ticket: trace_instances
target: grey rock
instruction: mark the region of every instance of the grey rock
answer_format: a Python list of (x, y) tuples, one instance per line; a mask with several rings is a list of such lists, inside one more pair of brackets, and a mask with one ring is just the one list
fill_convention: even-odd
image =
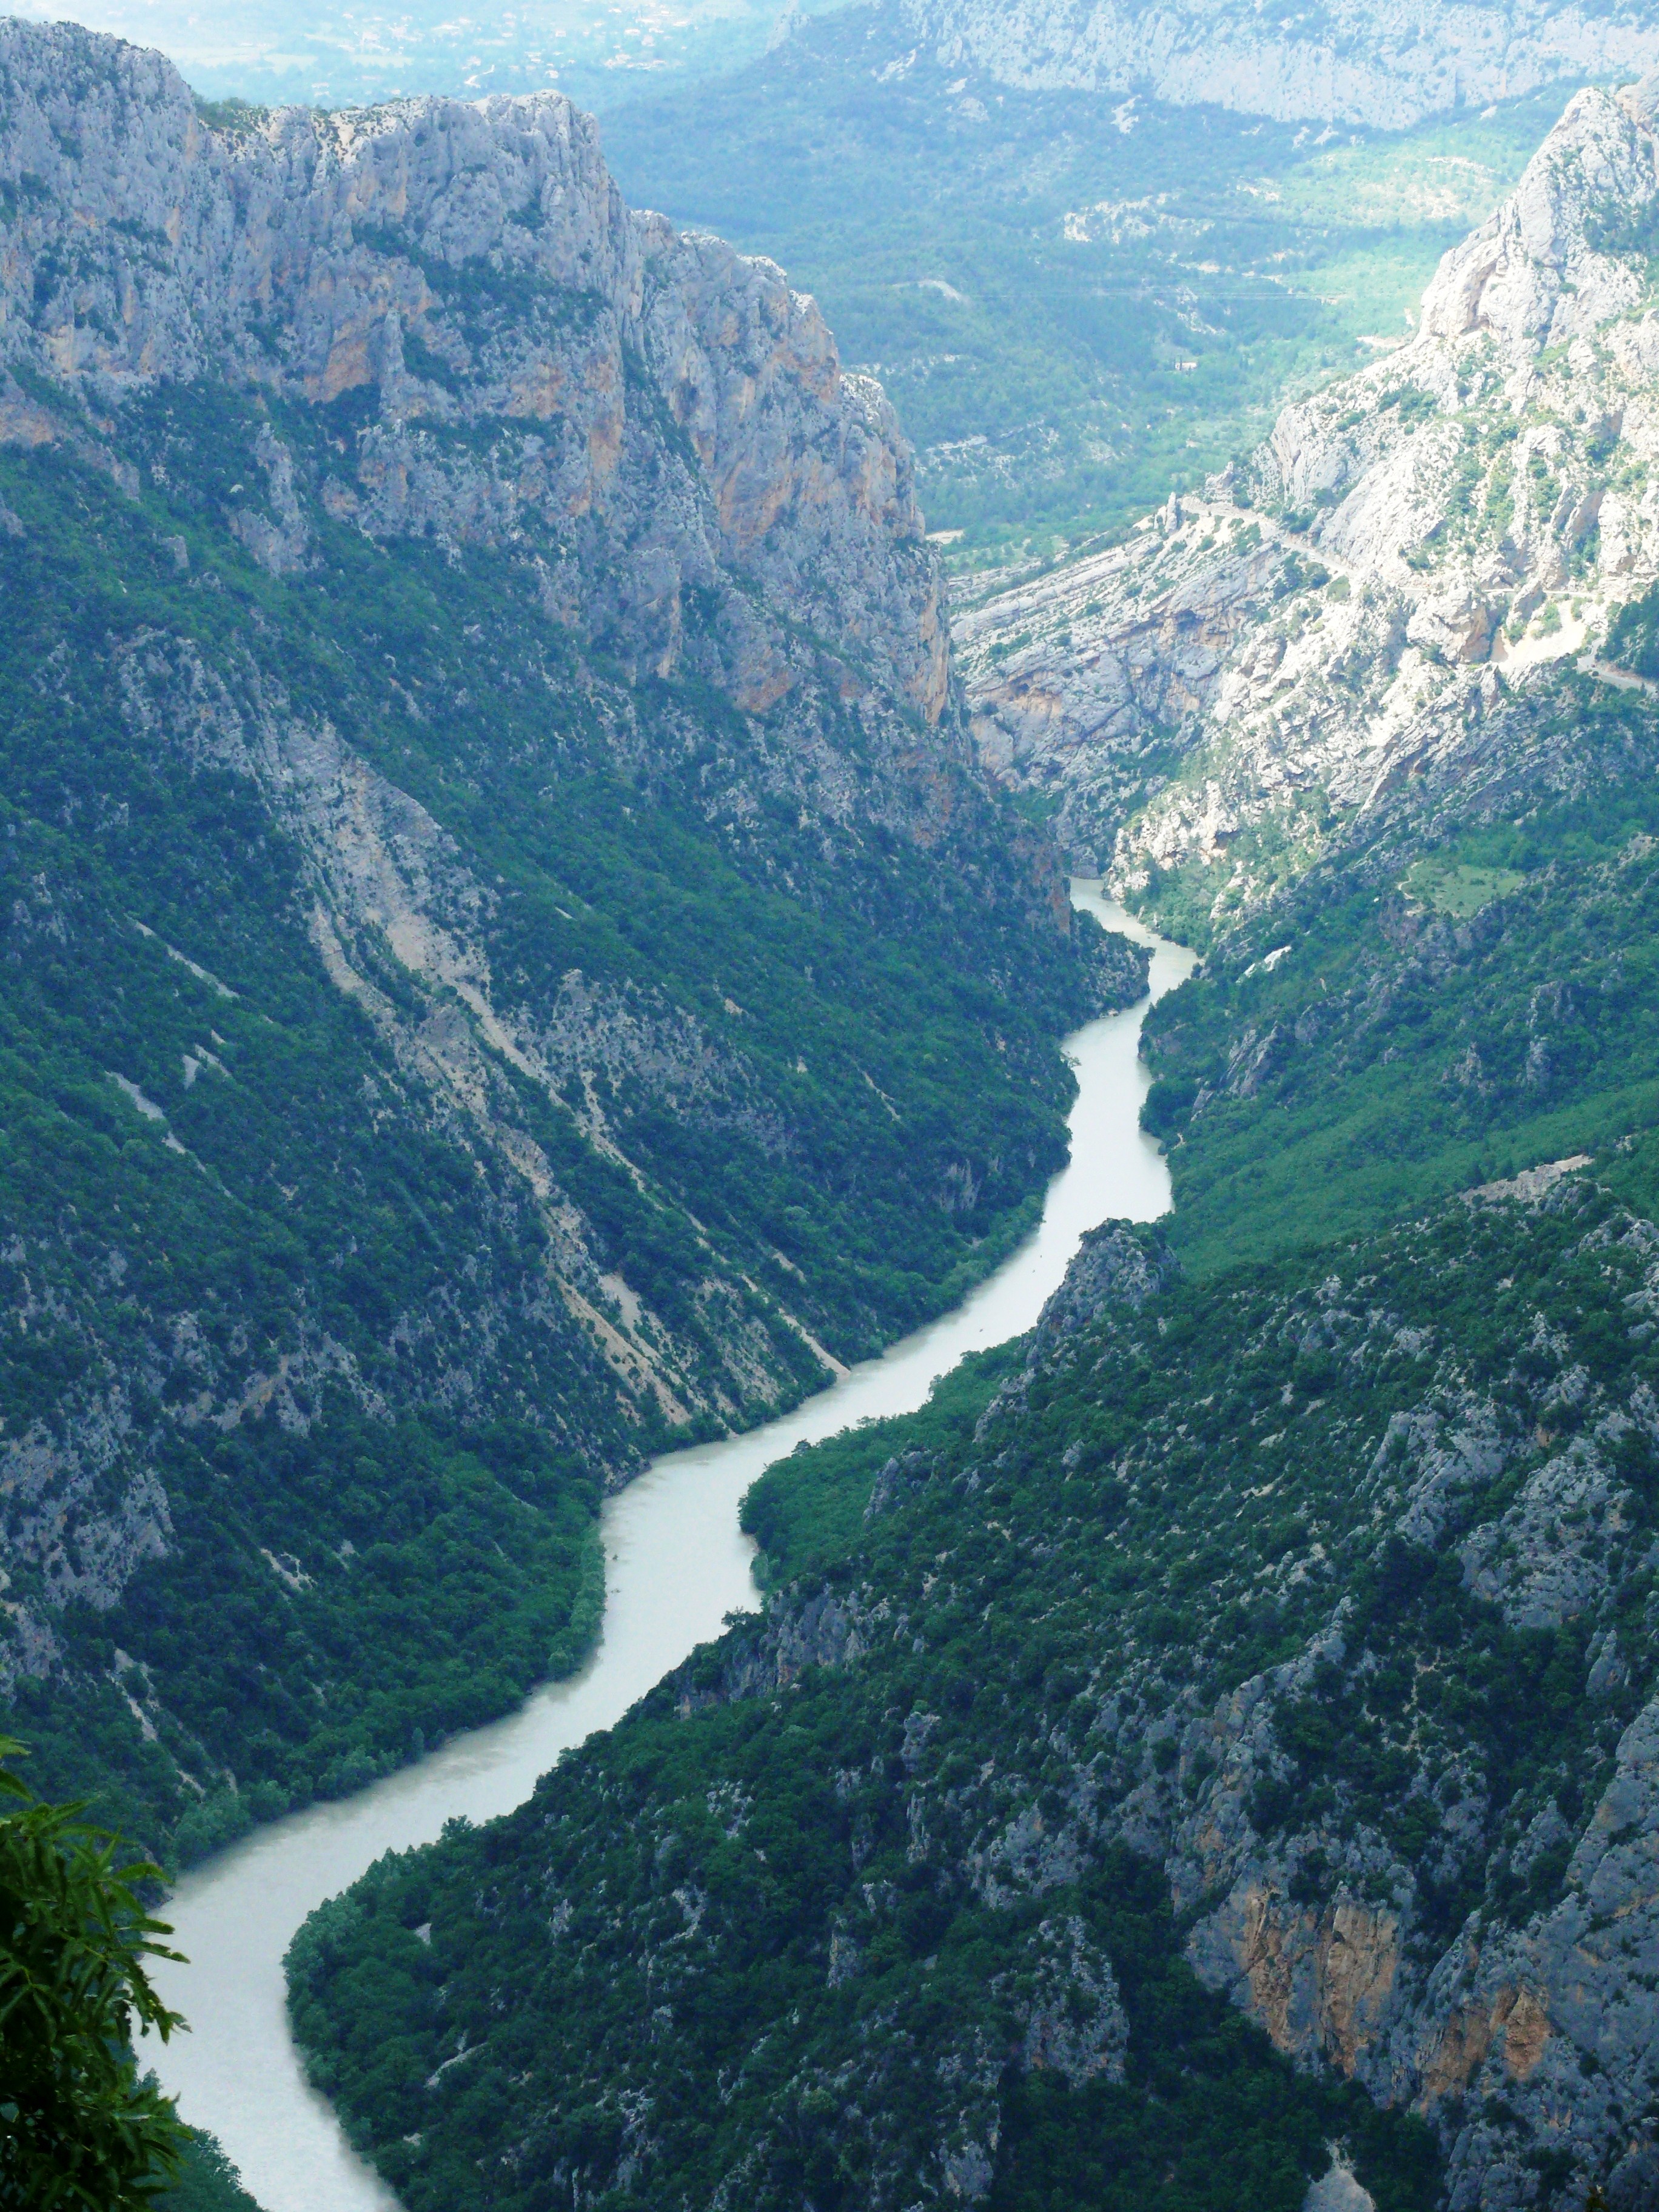
[(981, 1418), (976, 1431), (981, 1437), (1014, 1406), (1024, 1403), (1035, 1375), (1063, 1361), (1078, 1337), (1115, 1305), (1136, 1313), (1172, 1279), (1177, 1264), (1158, 1228), (1110, 1221), (1085, 1234), (1060, 1286), (1044, 1304), (1023, 1370), (1001, 1387)]
[[(1075, 860), (1097, 863), (1120, 891), (1145, 887), (1152, 870), (1198, 865), (1218, 916), (1256, 911), (1272, 889), (1239, 854), (1241, 832), (1273, 822), (1274, 840), (1316, 860), (1337, 836), (1361, 837), (1407, 784), (1419, 812), (1454, 793), (1462, 805), (1528, 772), (1557, 779), (1573, 773), (1528, 719), (1533, 689), (1572, 659), (1607, 683), (1640, 684), (1597, 659), (1617, 608), (1659, 579), (1659, 510), (1644, 489), (1659, 444), (1659, 322), (1648, 299), (1642, 230), (1659, 194), (1653, 84), (1576, 94), (1502, 208), (1440, 264), (1408, 341), (1315, 396), (1286, 407), (1249, 462), (1149, 516), (1124, 544), (1005, 590), (953, 618), (977, 744), (993, 773), (1055, 801), (1057, 835)], [(1558, 1054), (1543, 1034), (1529, 1065), (1534, 1085), (1555, 1083)], [(1322, 817), (1315, 793), (1353, 813), (1340, 833)], [(1482, 482), (1472, 489), (1458, 471), (1480, 441)], [(1478, 1090), (1485, 1078), (1473, 1060), (1461, 1078)]]
[(1328, 2172), (1311, 2185), (1303, 2202), (1302, 2212), (1375, 2212), (1375, 2201), (1358, 2179), (1340, 2154), (1334, 2154)]
[(1074, 2089), (1096, 2078), (1121, 2081), (1129, 2029), (1109, 1958), (1091, 1937), (1082, 1921), (1074, 1917), (1042, 1921), (1026, 1946), (1023, 1968), (1013, 1974), (1015, 2014), (1024, 2026), (1018, 2061), (1026, 2071), (1052, 2070)]
[[(10, 221), (0, 291), (0, 363), (26, 363), (105, 407), (158, 380), (220, 377), (317, 405), (356, 390), (373, 395), (373, 416), (322, 505), (374, 537), (428, 536), (452, 545), (511, 544), (535, 527), (568, 550), (560, 574), (589, 628), (619, 630), (637, 667), (665, 675), (686, 661), (685, 589), (714, 588), (725, 602), (715, 639), (696, 649), (741, 706), (763, 713), (801, 681), (802, 648), (723, 581), (744, 574), (842, 653), (850, 696), (875, 689), (936, 724), (948, 699), (948, 656), (935, 562), (923, 542), (909, 455), (878, 386), (843, 373), (822, 315), (775, 268), (626, 207), (603, 166), (595, 125), (556, 93), (471, 103), (427, 98), (350, 114), (283, 109), (232, 136), (203, 126), (182, 80), (161, 57), (76, 30), (11, 21), (0, 27), (0, 177), (34, 180)], [(284, 574), (306, 562), (310, 529), (285, 447), (269, 430), (259, 443), (267, 505), (237, 509), (232, 526), (261, 564)], [(112, 420), (106, 440), (11, 384), (0, 394), (0, 440), (93, 447), (137, 484)], [(465, 276), (479, 270), (524, 295), (520, 313), (483, 327), (466, 313)], [(474, 422), (497, 425), (482, 453), (441, 434)]]

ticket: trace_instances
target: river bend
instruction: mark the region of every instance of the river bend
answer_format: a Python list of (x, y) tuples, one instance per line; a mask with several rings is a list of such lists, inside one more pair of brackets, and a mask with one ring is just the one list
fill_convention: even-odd
[(479, 1823), (518, 1806), (562, 1750), (611, 1724), (698, 1644), (719, 1635), (726, 1614), (756, 1607), (751, 1544), (737, 1525), (740, 1500), (763, 1469), (802, 1441), (817, 1441), (859, 1421), (916, 1409), (935, 1380), (970, 1352), (1002, 1342), (1031, 1328), (1086, 1231), (1110, 1217), (1151, 1220), (1168, 1209), (1170, 1186), (1164, 1160), (1138, 1125), (1148, 1079), (1137, 1057), (1139, 1030), (1150, 1002), (1186, 977), (1195, 956), (1150, 933), (1103, 897), (1097, 881), (1073, 879), (1073, 903), (1153, 949), (1150, 998), (1077, 1030), (1065, 1043), (1079, 1085), (1070, 1118), (1072, 1162), (1051, 1182), (1037, 1231), (959, 1306), (783, 1417), (747, 1434), (662, 1456), (603, 1508), (607, 1596), (600, 1642), (580, 1674), (538, 1692), (512, 1717), (453, 1740), (430, 1756), (343, 1802), (315, 1805), (263, 1828), (187, 1874), (167, 1908), (190, 1965), (158, 1967), (161, 1996), (189, 2018), (192, 2032), (145, 2052), (187, 2119), (216, 2133), (265, 2212), (395, 2212), (396, 2200), (350, 2148), (330, 2106), (306, 2084), (287, 2027), (283, 1960), (295, 1931), (315, 1905), (348, 1887), (383, 1853), (432, 1841), (454, 1814)]

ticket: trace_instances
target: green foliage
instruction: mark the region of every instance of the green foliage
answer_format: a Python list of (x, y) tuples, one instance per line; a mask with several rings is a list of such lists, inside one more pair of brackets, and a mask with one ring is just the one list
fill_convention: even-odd
[(240, 2174), (216, 2139), (198, 2130), (183, 2129), (180, 2162), (176, 2176), (156, 2201), (161, 2212), (259, 2212), (255, 2200), (241, 2187)]
[(1497, 899), (1506, 897), (1523, 886), (1525, 876), (1517, 871), (1491, 867), (1475, 867), (1438, 854), (1413, 863), (1401, 879), (1401, 887), (1410, 898), (1455, 920), (1468, 921)]
[(1659, 677), (1659, 586), (1656, 586), (1620, 607), (1608, 627), (1606, 651), (1607, 659), (1650, 680)]
[(216, 100), (195, 97), (194, 105), (198, 117), (209, 129), (225, 136), (234, 137), (246, 134), (259, 128), (270, 112), (270, 108), (233, 95)]
[[(228, 526), (261, 480), (255, 441), (274, 421), (313, 495), (351, 409), (265, 408), (234, 392), (165, 386), (129, 403), (121, 432), (144, 466), (136, 497), (63, 447), (0, 455), (0, 492), (21, 528), (1, 538), (0, 913), (0, 1420), (122, 1528), (119, 1592), (9, 1553), (9, 1596), (51, 1620), (57, 1658), (18, 1680), (9, 1712), (48, 1787), (179, 1863), (288, 1807), (357, 1787), (579, 1662), (598, 1626), (594, 1516), (605, 1480), (674, 1441), (751, 1422), (822, 1381), (799, 1322), (844, 1358), (861, 1357), (955, 1301), (1017, 1238), (1063, 1151), (1071, 1079), (1054, 1042), (1091, 1007), (1085, 965), (1059, 938), (1031, 929), (1008, 816), (973, 800), (950, 868), (873, 819), (842, 830), (805, 810), (751, 722), (698, 684), (625, 684), (544, 611), (533, 570), (508, 556), (379, 545), (324, 521), (313, 567), (278, 579), (254, 566)], [(402, 1045), (335, 985), (318, 947), (316, 878), (304, 830), (253, 771), (245, 735), (326, 729), (425, 808), (477, 884), (495, 988), (542, 1035), (580, 1018), (586, 993), (663, 1042), (663, 1078), (597, 1066), (551, 1091), (477, 1040), (489, 1127), (461, 1123), (414, 1040), (469, 1020), (462, 1002), (403, 965), (385, 933), (365, 927), (343, 954), (404, 1027)], [(676, 1423), (647, 1379), (617, 1372), (555, 1285), (550, 1218), (494, 1134), (541, 1158), (593, 1259), (588, 1300), (602, 1319), (619, 1277), (690, 1404)], [(852, 719), (830, 734), (864, 777), (870, 736)], [(461, 304), (474, 319), (506, 311), (480, 283)]]
[(757, 1572), (763, 1588), (777, 1587), (812, 1568), (827, 1571), (855, 1547), (878, 1478), (897, 1451), (925, 1451), (963, 1440), (1021, 1356), (1018, 1342), (970, 1355), (933, 1384), (927, 1404), (914, 1414), (870, 1420), (818, 1443), (797, 1445), (788, 1459), (776, 1463), (752, 1486), (741, 1504), (740, 1525), (761, 1547)]
[[(44, 2212), (113, 2212), (152, 2202), (180, 2167), (182, 2130), (153, 2082), (137, 2078), (129, 2046), (136, 2028), (167, 2038), (183, 2022), (160, 2002), (145, 1970), (148, 1958), (179, 1956), (157, 1940), (172, 1931), (146, 1911), (138, 1893), (159, 1872), (145, 1863), (119, 1863), (116, 1840), (86, 1826), (76, 1818), (82, 1808), (40, 1802), (7, 1765), (0, 1765), (0, 1794), (9, 1808), (0, 1815), (0, 2202)], [(0, 1737), (0, 1760), (15, 1760), (22, 1747)]]
[[(704, 2195), (739, 2166), (762, 2206), (925, 2188), (991, 2098), (1002, 2113), (993, 2202), (1012, 2205), (1294, 2203), (1338, 2139), (1381, 2206), (1434, 2203), (1437, 2154), (1422, 2124), (1291, 2069), (1188, 1968), (1157, 1868), (1102, 1842), (1132, 1792), (1137, 1825), (1161, 1835), (1214, 1784), (1213, 1819), (1242, 1793), (1260, 1844), (1317, 1910), (1336, 1876), (1382, 1854), (1414, 1970), (1431, 1963), (1476, 1905), (1492, 1925), (1554, 1901), (1561, 1865), (1516, 1872), (1510, 1848), (1544, 1805), (1583, 1818), (1650, 1678), (1659, 1458), (1634, 1437), (1620, 1463), (1626, 1517), (1607, 1559), (1629, 1680), (1587, 1698), (1585, 1623), (1518, 1628), (1465, 1577), (1461, 1547), (1507, 1510), (1560, 1441), (1659, 1378), (1647, 1331), (1607, 1325), (1642, 1279), (1644, 1249), (1608, 1195), (1573, 1190), (1546, 1209), (1457, 1206), (1388, 1236), (1172, 1286), (1140, 1314), (1109, 1310), (975, 1417), (989, 1375), (962, 1375), (922, 1413), (775, 1467), (748, 1516), (799, 1571), (774, 1622), (744, 1626), (694, 1659), (614, 1733), (568, 1756), (519, 1814), (381, 1866), (307, 1925), (290, 1960), (295, 2023), (318, 2079), (414, 2210), (580, 2187), (606, 2208)], [(1128, 2025), (1123, 2084), (1030, 2069), (1019, 1992), (1046, 1941), (1074, 1923), (1109, 1961)], [(1413, 1475), (1414, 1422), (1489, 1403), (1503, 1448), (1420, 1542), (1392, 1528)], [(1243, 1710), (1273, 1712), (1273, 1757), (1223, 1775), (1212, 1718), (1249, 1683)], [(643, 2098), (653, 2115), (650, 2148), (629, 2156), (626, 2116)]]
[[(1443, 1194), (1580, 1152), (1611, 1167), (1659, 1113), (1654, 982), (1659, 957), (1659, 877), (1655, 869), (1654, 726), (1647, 705), (1569, 678), (1541, 719), (1540, 738), (1584, 777), (1577, 794), (1518, 799), (1512, 817), (1432, 830), (1389, 833), (1372, 851), (1322, 862), (1149, 1017), (1144, 1047), (1155, 1076), (1145, 1125), (1168, 1144), (1176, 1204), (1172, 1235), (1190, 1265), (1210, 1269), (1249, 1254), (1307, 1245), (1399, 1218)], [(1262, 954), (1289, 947), (1268, 971)]]
[(897, 27), (846, 11), (808, 25), (777, 51), (728, 77), (626, 101), (605, 115), (606, 155), (629, 197), (775, 258), (821, 301), (847, 361), (880, 375), (919, 451), (921, 492), (933, 526), (967, 533), (949, 557), (969, 567), (1090, 532), (1113, 532), (1255, 442), (1285, 395), (1356, 367), (1397, 335), (1441, 254), (1489, 213), (1560, 112), (1561, 91), (1399, 134), (1364, 131), (1310, 145), (1307, 131), (1238, 113), (1136, 102), (1127, 128), (1114, 125), (1121, 96), (969, 86)]

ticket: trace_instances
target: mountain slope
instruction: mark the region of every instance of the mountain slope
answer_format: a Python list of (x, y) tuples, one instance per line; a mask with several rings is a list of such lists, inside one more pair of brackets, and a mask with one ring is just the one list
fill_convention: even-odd
[[(409, 2203), (729, 2202), (1295, 2207), (1341, 2141), (1376, 2204), (1581, 2203), (1592, 2180), (1633, 2209), (1653, 2187), (1651, 1936), (1654, 1400), (1646, 1310), (1659, 1231), (1592, 1187), (1540, 1177), (1530, 1199), (1500, 1191), (1304, 1262), (1183, 1286), (1150, 1236), (1099, 1231), (1012, 1376), (988, 1375), (952, 1427), (925, 1416), (869, 1441), (864, 1528), (849, 1550), (796, 1550), (769, 1615), (702, 1654), (608, 1738), (566, 1759), (518, 1814), (381, 1867), (307, 1924), (291, 1956), (295, 2021), (315, 2072)], [(765, 1486), (808, 1510), (818, 1468), (802, 1453)], [(1242, 2037), (1204, 1990), (1226, 1996), (1259, 2031)]]
[(1654, 26), (1639, 6), (1599, 11), (1574, 6), (1464, 4), (1432, 8), (1346, 4), (1264, 23), (1258, 10), (1226, 0), (1140, 10), (1109, 0), (1022, 0), (1012, 7), (978, 0), (897, 0), (908, 31), (947, 65), (971, 68), (998, 82), (1026, 88), (1073, 87), (1125, 94), (1147, 90), (1161, 100), (1212, 104), (1278, 118), (1402, 128), (1431, 113), (1504, 99), (1555, 81), (1639, 72), (1659, 59)]
[(1648, 230), (1656, 193), (1651, 86), (1577, 96), (1504, 206), (1443, 263), (1425, 296), (1417, 336), (1367, 370), (1283, 411), (1268, 441), (1192, 500), (1175, 500), (1126, 544), (963, 614), (957, 622), (982, 748), (1005, 775), (1049, 793), (1063, 841), (1103, 855), (1115, 842), (1120, 882), (1182, 874), (1190, 905), (1215, 927), (1318, 852), (1334, 823), (1359, 822), (1402, 777), (1462, 775), (1486, 749), (1489, 724), (1601, 638), (1659, 572), (1644, 483), (1655, 437), (1650, 386), (1656, 332)]
[(629, 196), (774, 257), (823, 301), (848, 358), (879, 374), (917, 448), (918, 482), (932, 528), (966, 532), (946, 555), (951, 565), (1008, 562), (1028, 532), (1037, 546), (1129, 523), (1176, 488), (1191, 489), (1267, 428), (1283, 398), (1360, 363), (1404, 323), (1440, 256), (1498, 204), (1560, 112), (1566, 90), (1452, 117), (1405, 134), (1324, 131), (1091, 89), (1015, 88), (921, 46), (892, 10), (848, 9), (803, 24), (762, 60), (714, 82), (640, 93), (605, 116), (606, 157)]
[(1384, 1224), (1444, 1192), (1563, 1156), (1596, 1152), (1650, 1125), (1648, 849), (1654, 732), (1645, 665), (1656, 555), (1646, 481), (1653, 444), (1651, 271), (1644, 242), (1656, 184), (1650, 87), (1577, 97), (1505, 205), (1446, 259), (1425, 299), (1419, 334), (1386, 362), (1283, 412), (1270, 441), (1194, 501), (1176, 501), (1121, 547), (1030, 583), (958, 618), (983, 753), (1052, 816), (1073, 849), (1110, 854), (1122, 888), (1211, 951), (1204, 974), (1149, 1021), (1143, 1047), (1158, 1077), (1148, 1121), (1170, 1146), (1177, 1244), (1194, 1267)]
[(350, 1787), (574, 1662), (595, 1624), (597, 1495), (672, 1439), (750, 1420), (946, 1302), (1004, 1248), (1061, 1154), (1068, 1079), (1054, 1039), (1091, 1008), (1139, 988), (1138, 960), (1073, 931), (1052, 853), (993, 800), (969, 765), (904, 448), (877, 388), (842, 376), (822, 319), (771, 270), (627, 210), (602, 167), (592, 125), (558, 97), (206, 124), (161, 58), (72, 31), (0, 30), (0, 555), (5, 969), (4, 1678), (46, 1788), (105, 1791), (104, 1812), (188, 1853), (299, 1796)]

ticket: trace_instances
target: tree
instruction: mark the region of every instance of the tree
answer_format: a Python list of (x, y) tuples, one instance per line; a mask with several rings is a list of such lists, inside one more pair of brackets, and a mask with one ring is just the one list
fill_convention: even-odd
[(158, 1940), (173, 1931), (145, 1911), (137, 1885), (161, 1880), (160, 1870), (146, 1863), (117, 1864), (118, 1841), (80, 1822), (81, 1806), (41, 1803), (4, 1763), (22, 1755), (22, 1746), (0, 1739), (0, 2208), (28, 2207), (30, 2212), (125, 2212), (148, 2205), (179, 2172), (185, 2131), (155, 2081), (138, 2079), (131, 2047), (135, 2024), (166, 2039), (183, 2021), (161, 2003), (145, 1972), (146, 1958), (179, 1958)]

